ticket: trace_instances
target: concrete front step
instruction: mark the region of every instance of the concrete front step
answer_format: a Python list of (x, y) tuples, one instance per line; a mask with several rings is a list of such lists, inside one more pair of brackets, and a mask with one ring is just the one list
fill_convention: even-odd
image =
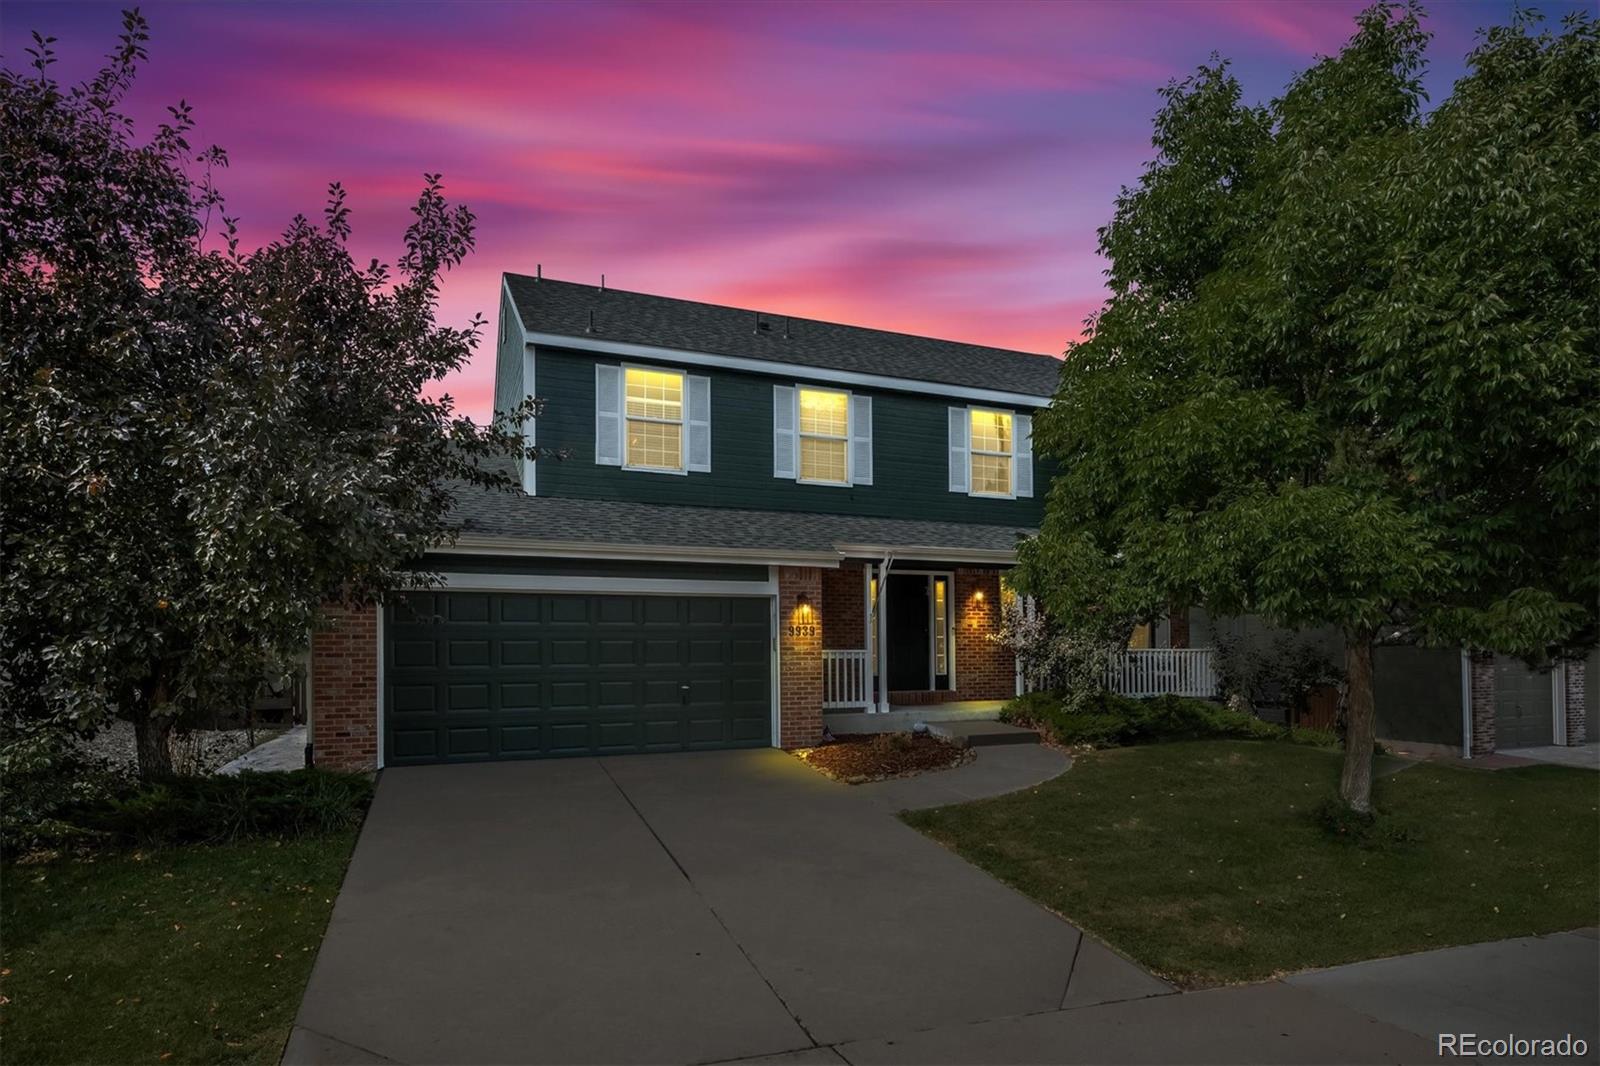
[(1017, 744), (1038, 744), (1040, 739), (1038, 733), (1032, 730), (996, 721), (967, 721), (927, 722), (930, 733), (963, 747), (972, 747)]

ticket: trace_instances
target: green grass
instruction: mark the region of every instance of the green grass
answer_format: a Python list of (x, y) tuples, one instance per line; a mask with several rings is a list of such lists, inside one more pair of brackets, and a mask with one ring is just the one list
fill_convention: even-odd
[(1337, 788), (1339, 754), (1271, 742), (1197, 741), (1098, 751), (1077, 757), (1069, 773), (1036, 788), (1001, 798), (903, 815), (910, 824), (1169, 979), (1189, 988), (1264, 978), (1275, 974), (1451, 945), (1594, 926), (1600, 905), (1600, 781), (1593, 772), (1548, 765), (1492, 772), (1421, 763), (1377, 782), (1374, 795), (1388, 833), (1367, 847), (1329, 835), (1312, 813)]
[(356, 838), (351, 832), (284, 841), (249, 839), (230, 844), (99, 854), (89, 858), (0, 867), (0, 1055), (7, 1063), (278, 1063)]

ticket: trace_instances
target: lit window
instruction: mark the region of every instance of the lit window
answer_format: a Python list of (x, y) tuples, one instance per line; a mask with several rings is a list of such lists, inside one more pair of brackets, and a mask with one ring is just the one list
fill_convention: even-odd
[(935, 674), (941, 676), (948, 675), (948, 631), (947, 582), (945, 578), (937, 577), (934, 583), (934, 608)]
[(972, 409), (970, 415), (971, 490), (975, 495), (1011, 496), (1013, 491), (1013, 416), (1008, 412)]
[(625, 376), (626, 465), (635, 468), (678, 471), (683, 469), (683, 408), (684, 378), (681, 372), (652, 370), (629, 367)]
[(848, 484), (849, 397), (847, 393), (803, 388), (799, 390), (799, 414), (798, 423), (800, 458), (799, 481), (833, 484)]

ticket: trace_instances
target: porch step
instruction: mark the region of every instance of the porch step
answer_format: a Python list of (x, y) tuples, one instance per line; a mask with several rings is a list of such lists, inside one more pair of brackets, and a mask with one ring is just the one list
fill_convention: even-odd
[(1017, 744), (1038, 744), (1040, 739), (1036, 731), (996, 721), (982, 720), (931, 722), (926, 724), (930, 733), (963, 747), (972, 747)]

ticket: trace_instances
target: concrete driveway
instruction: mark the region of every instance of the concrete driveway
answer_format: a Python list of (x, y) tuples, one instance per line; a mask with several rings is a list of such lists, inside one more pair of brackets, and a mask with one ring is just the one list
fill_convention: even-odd
[(1435, 1060), (1438, 1032), (1586, 1037), (1585, 1062), (1600, 1052), (1599, 985), (1594, 931), (1459, 948), (1181, 996), (1074, 928), (908, 828), (889, 812), (898, 806), (995, 791), (1003, 768), (1021, 786), (1052, 773), (1042, 752), (984, 759), (915, 790), (838, 786), (782, 753), (766, 750), (399, 769), (384, 772), (283, 1059), (287, 1063), (726, 1063), (749, 1060), (804, 1064), (1149, 1062), (1351, 1063)]
[(711, 1062), (792, 1051), (963, 1022), (1168, 992), (1164, 986), (1060, 920), (905, 826), (865, 795), (829, 781), (782, 753), (765, 750), (386, 770), (322, 945), (286, 1062)]

